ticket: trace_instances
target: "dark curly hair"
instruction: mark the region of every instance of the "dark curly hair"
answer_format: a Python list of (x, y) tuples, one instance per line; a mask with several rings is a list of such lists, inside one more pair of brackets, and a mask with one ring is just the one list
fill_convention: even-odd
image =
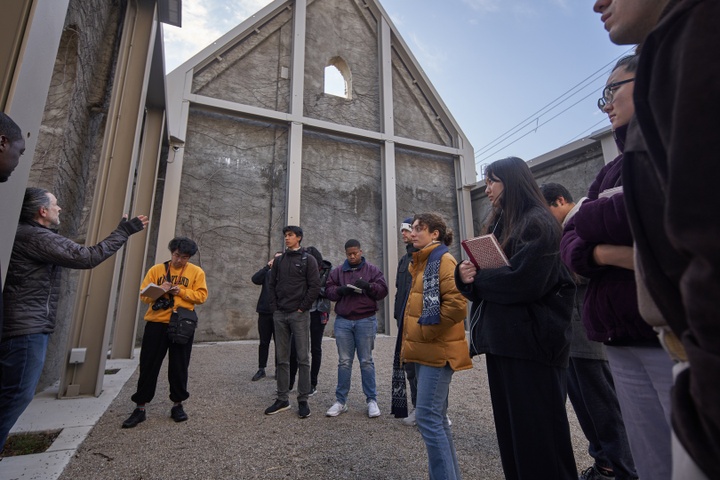
[(176, 237), (171, 240), (168, 245), (170, 252), (174, 252), (177, 251), (181, 254), (192, 256), (196, 254), (198, 249), (196, 242), (191, 239), (187, 237), (179, 236), (181, 237)]
[(453, 231), (447, 225), (443, 217), (436, 213), (427, 212), (429, 213), (422, 213), (416, 214), (413, 218), (413, 224), (416, 220), (419, 225), (426, 226), (431, 233), (435, 231), (439, 231), (438, 241), (448, 246), (453, 242)]

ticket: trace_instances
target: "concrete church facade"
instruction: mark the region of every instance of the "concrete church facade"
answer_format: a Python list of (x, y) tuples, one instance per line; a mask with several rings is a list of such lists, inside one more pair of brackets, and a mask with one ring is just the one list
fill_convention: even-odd
[[(197, 259), (207, 273), (211, 298), (202, 308), (196, 340), (213, 340), (257, 338), (255, 306), (260, 289), (249, 280), (283, 244), (281, 228), (288, 223), (303, 226), (303, 246), (315, 245), (334, 266), (344, 261), (343, 243), (351, 237), (361, 241), (366, 259), (382, 268), (389, 285), (394, 286), (397, 259), (405, 252), (399, 240), (399, 221), (415, 212), (435, 211), (444, 215), (458, 238), (472, 235), (470, 192), (476, 181), (472, 148), (378, 2), (371, 0), (299, 0), (274, 2), (167, 75), (168, 119), (171, 144), (164, 181), (158, 184), (155, 218), (159, 220), (156, 262), (167, 256), (165, 244), (176, 233), (193, 237), (201, 247)], [(325, 68), (336, 67), (346, 85), (343, 97), (326, 93)], [(378, 311), (379, 331), (393, 334), (392, 293)], [(450, 250), (460, 259), (458, 242)]]

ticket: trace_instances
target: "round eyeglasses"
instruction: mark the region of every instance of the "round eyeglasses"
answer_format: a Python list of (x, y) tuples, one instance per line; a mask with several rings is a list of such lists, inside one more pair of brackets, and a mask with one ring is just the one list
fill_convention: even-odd
[(598, 99), (597, 104), (598, 108), (604, 113), (605, 112), (604, 108), (608, 105), (612, 104), (614, 100), (614, 94), (621, 85), (631, 82), (635, 81), (635, 78), (632, 78), (616, 82), (609, 84), (603, 89), (602, 93), (602, 97)]

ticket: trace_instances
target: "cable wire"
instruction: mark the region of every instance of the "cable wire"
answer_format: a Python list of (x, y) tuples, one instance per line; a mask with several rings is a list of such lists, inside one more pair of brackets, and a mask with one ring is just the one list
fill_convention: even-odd
[[(625, 56), (635, 48), (633, 47), (607, 63), (587, 77), (579, 82), (559, 96), (487, 144), (476, 151), (475, 158), (478, 157), (514, 135), (534, 122), (537, 123), (541, 117), (558, 107), (589, 86), (591, 82), (595, 82), (600, 74), (605, 73), (608, 66), (612, 64), (622, 57)], [(528, 135), (558, 116), (559, 114), (541, 124), (537, 124), (533, 130), (525, 134), (503, 147), (506, 148)], [(476, 164), (489, 157), (485, 156), (479, 161), (475, 161)], [(491, 156), (503, 149), (501, 149), (494, 152)], [(566, 112), (569, 108), (567, 108), (560, 113)], [(592, 93), (582, 98), (588, 98)], [(570, 107), (577, 105), (577, 102)]]

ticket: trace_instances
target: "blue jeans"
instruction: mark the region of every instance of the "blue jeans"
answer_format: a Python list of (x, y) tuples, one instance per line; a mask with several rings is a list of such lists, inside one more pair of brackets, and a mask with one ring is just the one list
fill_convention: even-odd
[(4, 446), (8, 435), (17, 420), (33, 399), (38, 382), (42, 372), (49, 338), (49, 334), (42, 333), (16, 336), (3, 339), (0, 343), (0, 451)]
[(372, 356), (377, 329), (377, 322), (375, 316), (365, 318), (357, 320), (349, 320), (337, 315), (334, 325), (334, 332), (338, 353), (338, 382), (336, 390), (336, 400), (344, 405), (346, 402), (351, 383), (352, 365), (356, 350), (360, 366), (363, 391), (366, 397), (366, 401), (376, 400), (376, 387), (374, 362)]
[(430, 480), (453, 480), (461, 478), (460, 470), (453, 441), (451, 428), (447, 421), (448, 395), (453, 372), (449, 365), (442, 367), (433, 367), (416, 363), (417, 391), (416, 422), (425, 443), (428, 455), (429, 473)]

